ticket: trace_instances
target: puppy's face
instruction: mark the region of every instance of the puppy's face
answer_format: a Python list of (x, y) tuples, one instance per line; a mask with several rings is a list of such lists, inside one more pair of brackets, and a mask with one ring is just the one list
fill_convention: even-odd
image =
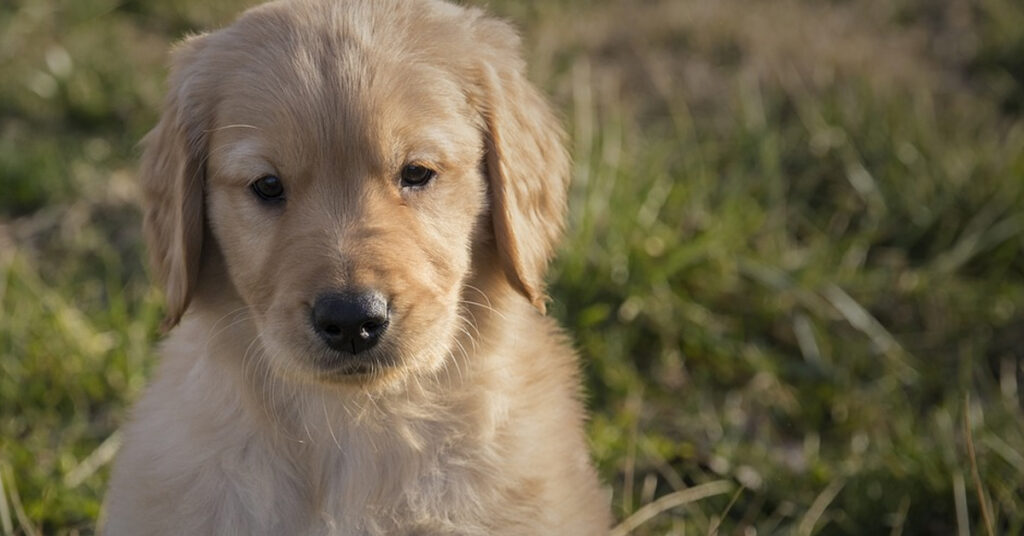
[[(435, 370), (451, 351), (459, 325), (460, 297), (471, 266), (500, 266), (509, 288), (541, 304), (541, 279), (560, 227), (566, 191), (567, 165), (559, 131), (546, 106), (522, 76), (511, 30), (474, 12), (437, 2), (312, 2), (272, 4), (255, 9), (227, 29), (186, 42), (176, 56), (167, 108), (157, 128), (147, 138), (142, 177), (148, 202), (146, 222), (155, 264), (167, 287), (170, 326), (183, 314), (197, 285), (204, 248), (218, 248), (232, 286), (250, 311), (259, 331), (263, 357), (278, 371), (326, 381), (364, 384)], [(475, 255), (495, 258), (495, 263), (473, 263)], [(208, 233), (215, 243), (201, 244)]]
[(484, 207), (485, 181), (480, 169), (483, 141), (468, 106), (451, 77), (428, 67), (393, 63), (371, 53), (353, 51), (339, 60), (371, 73), (368, 80), (354, 85), (334, 71), (321, 72), (293, 67), (282, 72), (282, 60), (243, 63), (226, 76), (235, 90), (220, 102), (212, 130), (207, 175), (208, 219), (236, 288), (254, 314), (268, 358), (281, 368), (304, 371), (322, 378), (345, 379), (385, 376), (402, 369), (433, 369), (447, 353), (455, 326), (461, 285), (468, 271), (474, 226)]

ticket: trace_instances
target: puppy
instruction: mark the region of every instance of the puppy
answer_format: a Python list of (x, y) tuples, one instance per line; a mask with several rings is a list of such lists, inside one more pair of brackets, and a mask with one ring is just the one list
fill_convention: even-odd
[(588, 457), (577, 360), (561, 330), (544, 314), (544, 273), (561, 230), (570, 168), (562, 133), (543, 97), (526, 81), (514, 30), (480, 12), (433, 0), (298, 0), (255, 7), (226, 29), (188, 39), (174, 50), (168, 95), (161, 121), (145, 139), (141, 175), (145, 199), (145, 227), (154, 269), (166, 290), (168, 335), (156, 377), (137, 407), (112, 474), (103, 529), (110, 536), (151, 534), (330, 535), (521, 534), (591, 535), (608, 531), (609, 503)]

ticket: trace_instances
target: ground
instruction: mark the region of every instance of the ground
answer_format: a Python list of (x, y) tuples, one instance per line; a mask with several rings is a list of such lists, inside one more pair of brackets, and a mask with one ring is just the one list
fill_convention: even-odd
[[(570, 131), (575, 162), (569, 231), (551, 275), (551, 311), (571, 332), (585, 361), (593, 455), (613, 495), (620, 534), (1016, 534), (1024, 531), (1024, 232), (1024, 8), (1015, 0), (861, 0), (805, 1), (562, 0), (528, 3), (494, 0), (486, 6), (521, 27), (532, 78), (550, 94)], [(0, 534), (91, 534), (125, 414), (152, 370), (163, 298), (149, 282), (140, 239), (135, 144), (154, 123), (162, 96), (168, 45), (186, 34), (230, 21), (244, 1), (14, 0), (0, 4), (0, 294)]]

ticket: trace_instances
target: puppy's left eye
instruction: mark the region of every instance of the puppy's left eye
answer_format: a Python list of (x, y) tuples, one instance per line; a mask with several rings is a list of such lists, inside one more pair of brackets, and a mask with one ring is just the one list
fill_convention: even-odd
[(405, 165), (401, 171), (401, 182), (403, 187), (414, 187), (426, 185), (429, 182), (436, 176), (436, 172), (429, 168), (415, 164)]

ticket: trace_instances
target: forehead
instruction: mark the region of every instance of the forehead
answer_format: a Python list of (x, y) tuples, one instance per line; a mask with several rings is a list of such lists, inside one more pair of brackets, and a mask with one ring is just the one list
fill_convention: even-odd
[(242, 22), (224, 32), (221, 41), (229, 41), (233, 50), (220, 65), (221, 93), (212, 127), (214, 145), (238, 143), (249, 152), (263, 139), (274, 146), (266, 148), (293, 157), (336, 157), (366, 160), (367, 166), (384, 165), (390, 154), (412, 151), (414, 146), (431, 146), (435, 151), (458, 152), (460, 147), (479, 145), (481, 120), (474, 114), (456, 76), (445, 68), (444, 60), (427, 51), (384, 45), (364, 29), (353, 29), (342, 25), (308, 24), (280, 17), (259, 18)]

